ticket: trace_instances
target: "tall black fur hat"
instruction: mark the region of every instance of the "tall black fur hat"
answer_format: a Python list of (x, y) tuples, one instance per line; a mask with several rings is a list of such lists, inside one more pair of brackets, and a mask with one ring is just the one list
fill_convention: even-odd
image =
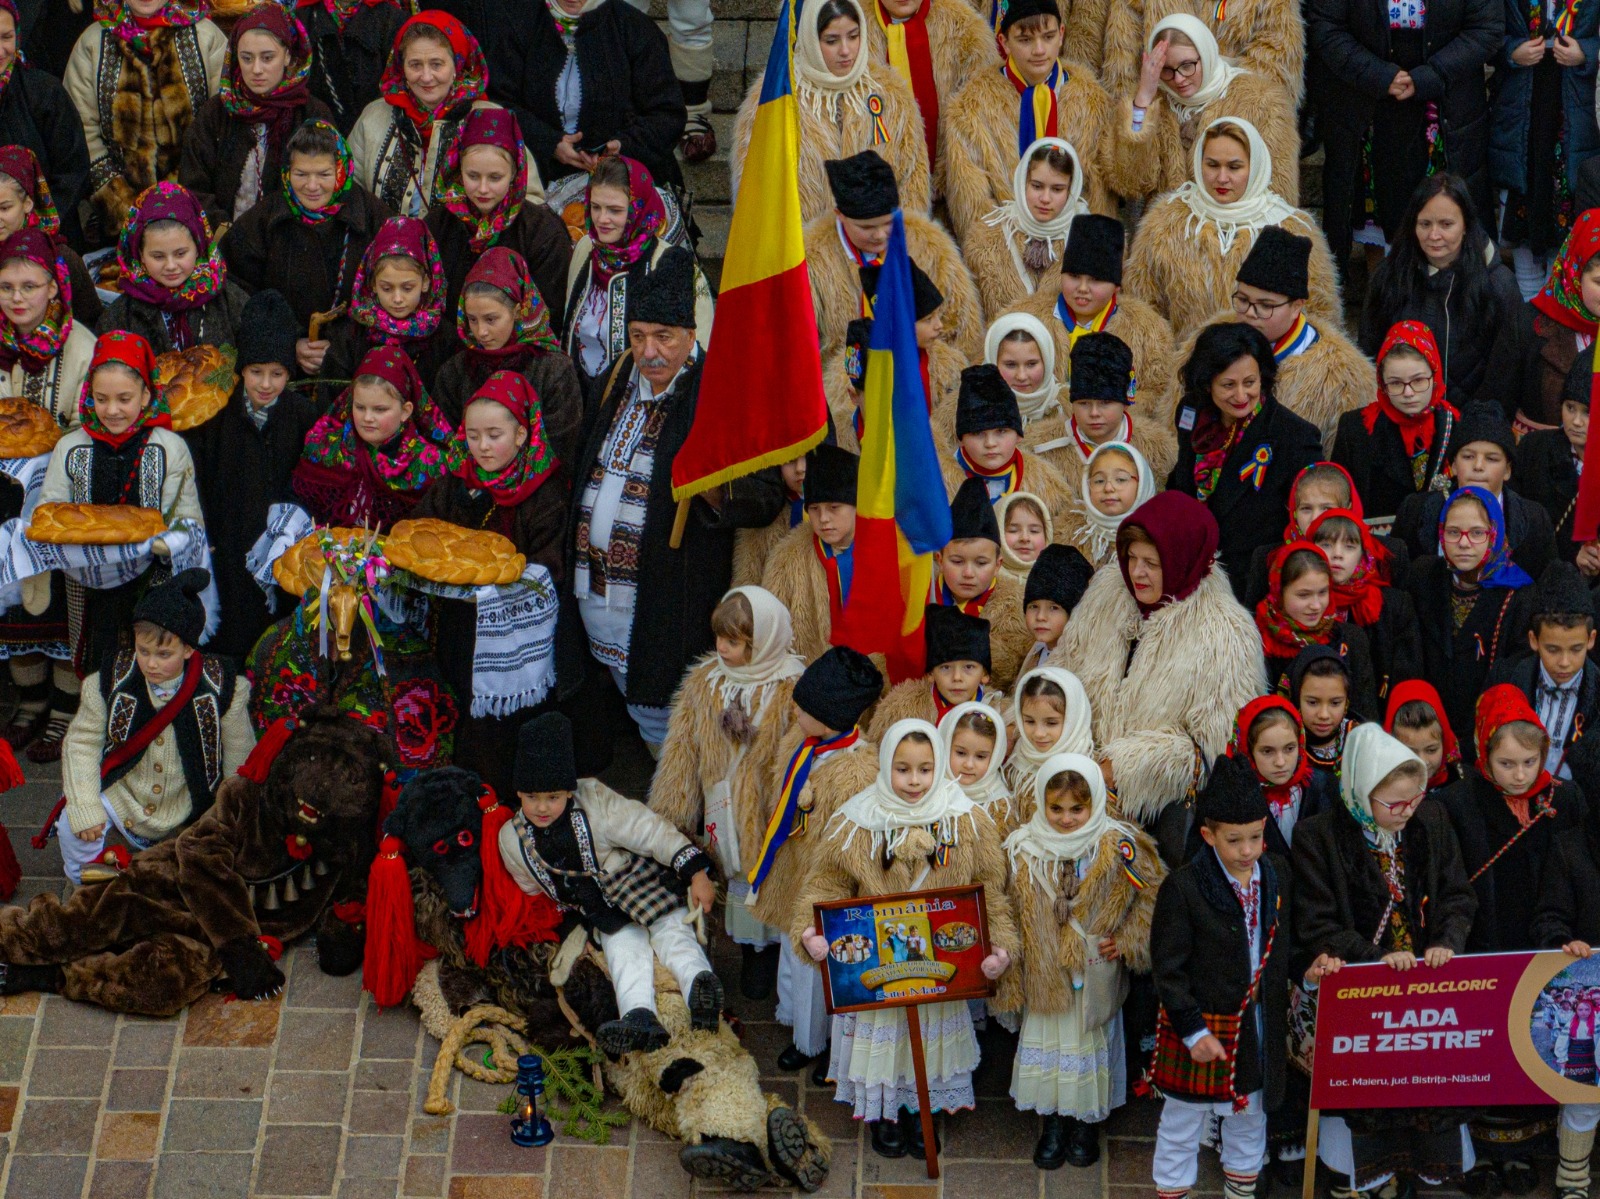
[(133, 609), (132, 618), (134, 622), (147, 622), (173, 634), (189, 647), (197, 647), (204, 634), (207, 615), (200, 597), (212, 580), (210, 572), (199, 568), (191, 568), (180, 572), (146, 592)]
[(867, 656), (849, 646), (832, 647), (805, 669), (793, 688), (793, 699), (796, 705), (827, 728), (844, 733), (855, 727), (864, 713), (882, 695), (883, 677)]
[(576, 790), (577, 779), (571, 722), (567, 716), (559, 712), (546, 712), (525, 723), (520, 729), (514, 768), (514, 786), (519, 794)]
[(1580, 404), (1586, 408), (1590, 407), (1593, 387), (1594, 359), (1597, 343), (1593, 343), (1578, 353), (1565, 378), (1562, 396), (1563, 401), (1569, 400)]
[(1015, 395), (996, 366), (988, 363), (965, 367), (961, 372), (956, 415), (956, 433), (958, 437), (997, 428), (1012, 429), (1020, 435), (1023, 431), (1023, 423)]
[(1079, 336), (1071, 351), (1070, 395), (1072, 400), (1105, 400), (1131, 404), (1135, 397), (1132, 350), (1118, 336), (1104, 332), (1090, 332)]
[(951, 502), (952, 541), (981, 538), (991, 540), (998, 546), (1001, 542), (1000, 531), (985, 481), (981, 478), (969, 477), (961, 484)]
[(853, 220), (869, 220), (889, 215), (900, 206), (897, 182), (891, 165), (882, 157), (869, 149), (847, 158), (825, 161), (824, 166), (836, 207), (842, 215)]
[(824, 503), (838, 503), (856, 506), (859, 456), (835, 445), (821, 443), (807, 455), (806, 472), (803, 483), (803, 501), (805, 505)]
[(1265, 819), (1270, 815), (1270, 808), (1254, 770), (1245, 759), (1223, 754), (1216, 759), (1210, 778), (1198, 797), (1197, 814), (1200, 820), (1228, 824), (1248, 824)]
[(280, 364), (293, 374), (299, 369), (295, 350), (298, 328), (291, 306), (277, 289), (265, 289), (254, 294), (247, 301), (242, 311), (236, 341), (238, 354), (237, 364), (240, 369), (251, 365)]
[(872, 318), (858, 317), (849, 322), (846, 330), (845, 347), (845, 370), (851, 385), (856, 391), (863, 391), (873, 322)]
[(1014, 25), (1027, 18), (1046, 15), (1055, 17), (1060, 21), (1060, 9), (1054, 0), (1010, 0), (1000, 21), (999, 33), (1005, 33)]
[(1024, 595), (1024, 610), (1036, 600), (1047, 600), (1060, 606), (1070, 615), (1086, 591), (1094, 569), (1083, 554), (1074, 547), (1058, 543), (1053, 543), (1045, 546), (1038, 556), (1028, 574)]
[(1574, 564), (1558, 559), (1551, 562), (1542, 573), (1535, 588), (1531, 625), (1536, 629), (1539, 618), (1555, 616), (1586, 616), (1593, 620), (1596, 614), (1592, 594), (1586, 581)]
[(1094, 279), (1121, 285), (1123, 277), (1123, 260), (1126, 236), (1122, 223), (1112, 217), (1091, 213), (1078, 216), (1072, 222), (1062, 257), (1061, 273), (1086, 275)]
[(1509, 463), (1514, 459), (1516, 444), (1515, 434), (1498, 405), (1485, 402), (1475, 402), (1465, 408), (1457, 425), (1452, 445), (1451, 456), (1453, 460), (1465, 446), (1473, 442), (1484, 442), (1496, 445), (1503, 450)]
[(924, 631), (926, 670), (930, 672), (940, 664), (961, 661), (977, 661), (987, 673), (991, 669), (990, 622), (985, 618), (968, 615), (957, 606), (926, 605)]
[(1237, 273), (1237, 282), (1287, 297), (1290, 301), (1307, 299), (1309, 295), (1309, 259), (1313, 244), (1311, 239), (1291, 233), (1280, 226), (1273, 225), (1260, 230), (1252, 247)]
[(630, 281), (627, 291), (626, 318), (628, 322), (642, 322), (691, 329), (695, 328), (695, 261), (693, 253), (685, 247), (674, 246), (667, 249), (656, 262), (654, 268), (641, 278)]
[[(944, 296), (928, 275), (914, 262), (909, 262), (916, 320), (920, 321), (931, 315), (945, 302)], [(864, 293), (869, 300), (875, 300), (881, 268), (877, 266), (863, 266), (858, 269)]]

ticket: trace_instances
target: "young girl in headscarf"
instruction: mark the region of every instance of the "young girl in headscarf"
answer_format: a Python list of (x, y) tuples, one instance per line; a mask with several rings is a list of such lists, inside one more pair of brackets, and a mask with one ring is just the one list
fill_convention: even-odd
[(792, 723), (792, 694), (804, 664), (792, 651), (793, 636), (788, 611), (772, 594), (756, 586), (731, 589), (711, 615), (718, 646), (690, 670), (677, 694), (650, 792), (650, 808), (690, 837), (703, 833), (727, 883), (725, 914), (728, 935), (741, 947), (744, 965), (743, 986), (747, 998), (760, 999), (770, 992), (777, 960), (769, 948), (781, 942), (784, 931), (756, 920), (749, 904), (748, 871), (759, 855), (766, 795), (783, 736)]
[(1003, 496), (995, 503), (995, 516), (1001, 532), (1000, 556), (1002, 572), (1025, 583), (1033, 564), (1046, 545), (1054, 541), (1054, 524), (1044, 500), (1030, 491), (1014, 491)]
[(1059, 264), (1073, 218), (1090, 210), (1082, 197), (1085, 188), (1084, 167), (1077, 149), (1060, 137), (1042, 137), (1030, 144), (1018, 160), (1012, 178), (1012, 196), (968, 228), (961, 250), (977, 286), (985, 312), (999, 313), (1022, 302), (1041, 289), (1054, 291), (1058, 285)]
[[(985, 334), (983, 361), (996, 366), (1015, 396), (1024, 426), (1023, 446), (1036, 451), (1041, 442), (1056, 440), (1066, 432), (1066, 389), (1057, 378), (1055, 342), (1042, 322), (1029, 313), (1011, 312), (993, 319)], [(936, 414), (937, 436), (954, 443), (954, 407), (948, 407)], [(1047, 455), (1054, 465), (1059, 453)]]
[(98, 331), (126, 330), (143, 336), (157, 355), (200, 345), (233, 346), (237, 341), (240, 314), (248, 297), (242, 288), (228, 282), (227, 263), (212, 242), (211, 229), (197, 198), (180, 185), (163, 181), (141, 195), (129, 213), (118, 243), (117, 262), (121, 272), (121, 295), (104, 309)]
[(368, 104), (380, 97), (380, 81), (398, 35), (409, 16), (409, 8), (395, 0), (299, 0), (294, 7), (308, 33), (313, 50), (309, 91), (333, 112), (332, 121), (341, 134), (348, 134)]
[(1156, 494), (1157, 482), (1150, 464), (1136, 447), (1127, 442), (1113, 441), (1094, 447), (1083, 469), (1081, 480), (1081, 507), (1071, 511), (1062, 531), (1063, 540), (1077, 546), (1095, 566), (1110, 562), (1115, 552), (1117, 533), (1123, 521)]
[(1429, 773), (1427, 786), (1431, 796), (1463, 777), (1462, 755), (1456, 736), (1445, 714), (1442, 701), (1432, 685), (1420, 679), (1409, 679), (1395, 685), (1390, 691), (1383, 727), (1422, 760)]
[[(1307, 750), (1305, 730), (1298, 709), (1282, 695), (1268, 695), (1255, 698), (1240, 711), (1228, 755), (1249, 764), (1268, 802), (1271, 816), (1265, 831), (1267, 851), (1287, 856), (1297, 829), (1305, 819), (1322, 811), (1329, 796), (1311, 787), (1313, 766)], [(1186, 856), (1191, 857), (1204, 848), (1197, 821), (1191, 829)]]
[[(1322, 954), (1346, 964), (1383, 962), (1396, 972), (1438, 968), (1466, 949), (1477, 905), (1447, 813), (1440, 804), (1425, 802), (1426, 767), (1411, 751), (1373, 722), (1354, 728), (1347, 741), (1337, 807), (1304, 821), (1292, 847), (1296, 888), (1293, 916), (1295, 948), (1308, 959)], [(1384, 1109), (1348, 1111), (1321, 1116), (1318, 1158), (1340, 1177), (1331, 1194), (1344, 1199), (1378, 1189), (1397, 1174), (1419, 1175), (1431, 1182), (1458, 1177), (1474, 1164), (1471, 1146), (1460, 1114), (1446, 1109)]]
[(1018, 808), (1019, 825), (1033, 816), (1034, 781), (1042, 766), (1056, 753), (1090, 754), (1093, 750), (1091, 705), (1081, 681), (1069, 671), (1053, 665), (1034, 669), (1018, 678), (1007, 717), (1012, 748), (1005, 766), (1005, 776)]
[[(478, 107), (469, 113), (448, 146), (425, 221), (438, 246), (448, 287), (447, 312), (454, 312), (464, 282), (474, 264), (493, 246), (520, 254), (540, 296), (562, 307), (573, 244), (562, 218), (543, 202), (543, 192), (529, 158), (517, 117), (507, 109)], [(561, 312), (553, 315), (559, 335)]]
[(1330, 564), (1330, 614), (1338, 620), (1358, 627), (1365, 633), (1369, 646), (1377, 697), (1380, 701), (1398, 681), (1414, 677), (1421, 672), (1421, 647), (1414, 606), (1408, 593), (1391, 586), (1390, 555), (1355, 509), (1335, 508), (1322, 513), (1312, 521), (1304, 538), (1322, 551)]
[[(1018, 945), (1006, 884), (1006, 865), (995, 823), (968, 798), (949, 774), (943, 741), (934, 725), (912, 719), (892, 726), (880, 747), (878, 777), (831, 818), (814, 848), (810, 874), (796, 905), (790, 936), (813, 961), (822, 962), (830, 946), (814, 925), (813, 907), (816, 903), (978, 883), (984, 888), (992, 953), (981, 962), (984, 975), (993, 980), (1004, 974)], [(893, 1008), (834, 1016), (831, 1067), (838, 1101), (852, 1105), (855, 1117), (871, 1122), (871, 1148), (884, 1157), (921, 1156), (924, 1150), (905, 1011)], [(949, 1112), (976, 1106), (971, 1077), (980, 1057), (966, 1001), (925, 1005), (920, 1009), (929, 1092), (938, 1110)]]
[(81, 119), (90, 159), (88, 191), (104, 238), (119, 233), (136, 198), (156, 183), (171, 179), (178, 168), (184, 134), (199, 110), (218, 89), (227, 54), (227, 36), (205, 16), (210, 7), (202, 0), (95, 0), (95, 24), (83, 33), (72, 51), (63, 80)]
[(332, 112), (308, 90), (312, 50), (305, 28), (284, 7), (275, 4), (255, 6), (236, 21), (230, 35), (227, 61), (218, 93), (200, 108), (186, 136), (177, 179), (200, 201), (213, 228), (228, 225), (277, 188), (290, 135), (306, 120), (332, 121)]
[[(87, 329), (94, 329), (104, 307), (79, 253), (69, 245), (50, 185), (38, 159), (32, 151), (21, 145), (0, 145), (0, 238), (8, 237), (24, 229), (39, 229), (50, 237), (67, 266), (71, 283), (73, 317)], [(76, 228), (76, 215), (69, 218), (68, 228)], [(3, 111), (4, 97), (0, 92), (0, 111)]]
[(524, 377), (539, 397), (547, 436), (562, 462), (572, 462), (578, 451), (577, 440), (584, 409), (581, 383), (571, 359), (561, 350), (543, 294), (530, 280), (525, 262), (515, 250), (495, 245), (478, 258), (467, 275), (454, 311), (456, 336), (464, 348), (438, 369), (431, 394), (448, 420), (458, 422), (470, 398), (491, 374), (508, 370)]
[(410, 515), (425, 491), (448, 473), (447, 454), (454, 433), (430, 399), (408, 354), (394, 346), (377, 346), (368, 352), (357, 368), (353, 382), (310, 431), (302, 458), (291, 479), (292, 488), (316, 522), (342, 526), (362, 526), (384, 529)]
[(1012, 873), (1008, 890), (1022, 950), (1021, 967), (1004, 978), (995, 1006), (1003, 1011), (1020, 1003), (1023, 1019), (1010, 1090), (1019, 1112), (1038, 1111), (1044, 1118), (1033, 1161), (1041, 1169), (1092, 1166), (1099, 1158), (1099, 1124), (1126, 1101), (1126, 1057), (1121, 1006), (1127, 991), (1127, 972), (1150, 970), (1149, 937), (1157, 889), (1167, 873), (1147, 835), (1109, 815), (1105, 783), (1097, 763), (1079, 753), (1050, 755), (1033, 780), (1033, 816), (1004, 841)]
[(1546, 283), (1530, 302), (1533, 309), (1532, 340), (1517, 413), (1519, 431), (1559, 427), (1566, 376), (1583, 350), (1593, 343), (1600, 320), (1600, 211), (1592, 208), (1577, 215)]
[(968, 799), (990, 816), (1002, 837), (1016, 828), (1022, 815), (1005, 778), (1004, 765), (1008, 749), (1008, 736), (1004, 720), (989, 701), (962, 702), (949, 710), (937, 723), (943, 741), (951, 775)]
[(1314, 643), (1300, 652), (1284, 675), (1284, 693), (1298, 712), (1305, 732), (1305, 751), (1313, 773), (1307, 785), (1311, 805), (1320, 812), (1336, 802), (1346, 737), (1365, 715), (1355, 713), (1354, 688), (1349, 665), (1334, 647)]
[(487, 104), (488, 67), (477, 39), (448, 12), (429, 10), (407, 20), (395, 38), (393, 52), (380, 80), (381, 97), (368, 103), (348, 135), (357, 180), (395, 212), (420, 219), (433, 199), (435, 177), (458, 127), (474, 107)]
[(431, 386), (439, 367), (455, 350), (454, 331), (444, 323), (446, 288), (438, 251), (423, 221), (406, 217), (393, 217), (385, 222), (367, 248), (354, 277), (348, 321), (335, 326), (323, 373), (335, 378), (345, 378), (368, 351), (379, 346), (393, 346), (403, 351), (414, 363), (424, 386)]
[(1262, 640), (1269, 687), (1275, 688), (1296, 658), (1309, 644), (1329, 645), (1346, 663), (1352, 679), (1351, 705), (1358, 711), (1371, 712), (1377, 709), (1377, 692), (1368, 640), (1363, 630), (1332, 606), (1332, 570), (1325, 552), (1310, 540), (1298, 540), (1277, 550), (1269, 567), (1268, 595), (1257, 604), (1254, 617)]
[(1272, 556), (1283, 545), (1306, 538), (1312, 522), (1324, 512), (1336, 508), (1362, 513), (1361, 497), (1357, 494), (1348, 472), (1335, 462), (1314, 462), (1300, 470), (1289, 487), (1287, 507), (1288, 517), (1281, 540), (1277, 545), (1269, 544), (1258, 547), (1252, 555), (1247, 581), (1240, 601), (1252, 606), (1266, 595), (1268, 566)]

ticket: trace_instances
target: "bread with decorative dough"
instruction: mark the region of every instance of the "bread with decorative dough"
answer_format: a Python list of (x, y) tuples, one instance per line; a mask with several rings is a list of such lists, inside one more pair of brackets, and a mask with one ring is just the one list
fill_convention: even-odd
[(24, 459), (49, 454), (64, 433), (51, 413), (39, 405), (19, 397), (0, 398), (0, 459)]
[(201, 344), (182, 351), (173, 351), (160, 355), (157, 360), (158, 373), (170, 412), (174, 431), (183, 432), (200, 426), (219, 413), (226, 405), (239, 379), (235, 372), (236, 350), (232, 347)]
[(506, 585), (520, 578), (526, 566), (526, 559), (508, 538), (488, 530), (474, 530), (432, 517), (399, 521), (389, 532), (385, 546), (385, 555), (391, 565), (433, 582), (463, 586)]
[(159, 510), (129, 505), (102, 505), (68, 502), (40, 503), (34, 512), (26, 535), (34, 541), (57, 544), (116, 545), (141, 543), (164, 532), (167, 526)]

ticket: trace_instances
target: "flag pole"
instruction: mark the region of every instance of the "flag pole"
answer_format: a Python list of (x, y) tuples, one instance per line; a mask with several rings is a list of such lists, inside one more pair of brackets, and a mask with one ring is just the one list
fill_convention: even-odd
[(669, 539), (669, 548), (676, 550), (680, 548), (686, 526), (689, 508), (692, 497), (686, 497), (678, 501), (673, 525)]

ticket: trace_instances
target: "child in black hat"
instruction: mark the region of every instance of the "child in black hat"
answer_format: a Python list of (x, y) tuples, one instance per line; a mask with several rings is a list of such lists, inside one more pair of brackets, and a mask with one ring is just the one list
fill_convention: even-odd
[(600, 1048), (609, 1055), (663, 1049), (670, 1039), (656, 1012), (654, 970), (656, 957), (674, 977), (686, 1002), (694, 1029), (715, 1031), (725, 995), (690, 922), (693, 909), (709, 914), (715, 898), (710, 859), (665, 819), (592, 778), (577, 778), (570, 720), (552, 711), (527, 722), (519, 734), (514, 780), (521, 808), (499, 833), (499, 855), (518, 886), (528, 895), (543, 893), (592, 933), (603, 951), (621, 1015), (595, 1031)]
[(1023, 425), (1016, 397), (996, 366), (982, 363), (962, 370), (955, 420), (957, 447), (943, 464), (946, 486), (952, 495), (965, 479), (979, 479), (986, 487), (991, 504), (1021, 491), (1036, 496), (1045, 506), (1052, 522), (1059, 520), (1071, 504), (1067, 484), (1055, 467), (1030, 450), (1022, 449)]
[(816, 660), (831, 645), (831, 631), (848, 598), (853, 577), (853, 548), (856, 521), (857, 455), (824, 443), (808, 454), (803, 483), (805, 523), (791, 530), (770, 554), (760, 584), (780, 600), (789, 611), (794, 622), (794, 650), (806, 663)]
[(132, 649), (121, 651), (100, 671), (85, 678), (80, 705), (65, 736), (62, 761), (63, 801), (56, 825), (66, 876), (75, 883), (106, 876), (127, 863), (125, 849), (106, 850), (110, 825), (137, 851), (173, 836), (211, 805), (217, 786), (243, 763), (256, 743), (247, 708), (249, 687), (238, 685), (234, 668), (227, 659), (202, 653), (196, 648), (204, 634), (207, 613), (201, 598), (211, 579), (205, 570), (187, 570), (150, 589), (133, 608)]
[(313, 400), (288, 385), (296, 369), (295, 347), (298, 331), (290, 304), (278, 291), (269, 289), (254, 294), (244, 306), (237, 343), (240, 380), (222, 413), (184, 436), (194, 460), (197, 486), (211, 544), (222, 621), (209, 648), (243, 660), (272, 620), (263, 591), (245, 566), (245, 556), (266, 528), (269, 508), (275, 503), (295, 501), (288, 482), (318, 415)]
[(995, 698), (987, 688), (990, 675), (991, 650), (989, 620), (966, 614), (956, 607), (926, 605), (923, 628), (926, 675), (894, 685), (875, 710), (868, 736), (878, 742), (889, 728), (901, 719), (920, 719), (936, 726), (951, 709), (965, 702), (990, 702)]
[(1081, 552), (1070, 546), (1052, 543), (1042, 551), (1027, 578), (1023, 600), (1025, 621), (1035, 641), (1019, 665), (1018, 676), (1044, 664), (1058, 643), (1074, 608), (1084, 595), (1094, 569)]
[(934, 553), (935, 575), (929, 601), (932, 605), (957, 607), (968, 615), (985, 617), (990, 623), (991, 672), (995, 686), (1003, 693), (1017, 677), (1019, 663), (1033, 640), (1023, 620), (1023, 585), (1019, 579), (1000, 572), (1001, 533), (983, 480), (973, 478), (960, 484), (951, 502), (952, 537), (944, 548)]

